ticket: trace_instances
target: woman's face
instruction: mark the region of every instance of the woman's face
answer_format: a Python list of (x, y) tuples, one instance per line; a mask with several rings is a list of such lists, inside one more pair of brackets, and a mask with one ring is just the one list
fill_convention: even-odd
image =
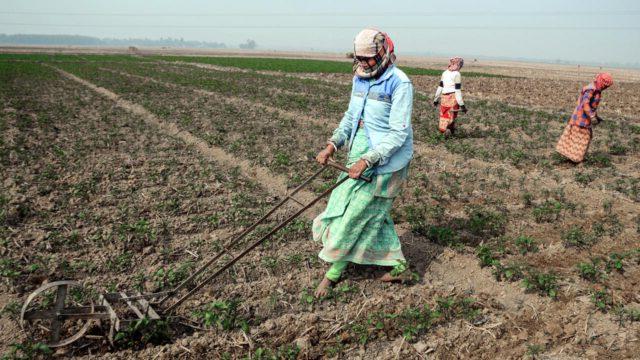
[(376, 62), (374, 58), (372, 57), (368, 57), (356, 56), (356, 60), (360, 63), (362, 67), (366, 68), (370, 68), (374, 66), (375, 66)]

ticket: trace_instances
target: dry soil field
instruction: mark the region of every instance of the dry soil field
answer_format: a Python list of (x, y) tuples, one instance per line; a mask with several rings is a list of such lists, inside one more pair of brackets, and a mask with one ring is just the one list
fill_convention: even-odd
[[(0, 354), (8, 359), (51, 355), (129, 359), (220, 358), (385, 358), (470, 358), (483, 359), (506, 358), (634, 358), (640, 353), (640, 157), (639, 82), (621, 81), (604, 93), (601, 114), (606, 121), (594, 130), (595, 137), (586, 162), (574, 166), (555, 155), (553, 149), (584, 80), (541, 77), (495, 77), (478, 69), (464, 81), (469, 113), (460, 118), (461, 130), (452, 139), (441, 138), (430, 99), (438, 76), (411, 75), (416, 89), (413, 117), (416, 151), (407, 188), (397, 201), (393, 214), (414, 278), (406, 284), (383, 284), (376, 279), (385, 269), (353, 265), (327, 298), (315, 299), (311, 294), (328, 266), (316, 257), (321, 246), (310, 239), (310, 222), (319, 209), (309, 211), (199, 292), (167, 320), (124, 330), (112, 346), (103, 337), (106, 325), (94, 324), (88, 337), (65, 349), (53, 350), (30, 340), (17, 321), (25, 296), (48, 280), (73, 279), (83, 282), (89, 297), (105, 291), (161, 291), (173, 287), (284, 196), (319, 167), (313, 159), (347, 107), (350, 75), (301, 72), (282, 65), (282, 72), (157, 56), (4, 54), (0, 56)], [(329, 186), (338, 174), (329, 170), (299, 197), (306, 200)], [(275, 217), (280, 220), (295, 209), (287, 207)]]

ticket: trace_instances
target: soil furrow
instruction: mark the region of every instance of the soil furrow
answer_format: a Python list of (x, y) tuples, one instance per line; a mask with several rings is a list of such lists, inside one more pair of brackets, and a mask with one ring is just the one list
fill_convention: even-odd
[[(142, 106), (123, 99), (116, 94), (106, 89), (93, 84), (61, 69), (53, 67), (64, 76), (85, 86), (113, 101), (119, 106), (130, 112), (142, 117), (148, 123), (160, 129), (167, 134), (181, 139), (186, 143), (195, 147), (202, 154), (211, 160), (228, 167), (238, 167), (244, 176), (254, 179), (258, 182), (269, 192), (275, 196), (286, 196), (287, 192), (287, 179), (282, 176), (274, 174), (269, 170), (265, 168), (253, 165), (250, 161), (244, 159), (240, 159), (220, 148), (211, 146), (201, 139), (186, 131), (179, 129), (177, 125), (172, 123), (166, 123), (162, 121)], [(297, 195), (303, 202), (308, 202), (315, 197), (312, 193), (302, 190)], [(313, 218), (313, 211), (311, 210), (302, 214), (309, 219)]]

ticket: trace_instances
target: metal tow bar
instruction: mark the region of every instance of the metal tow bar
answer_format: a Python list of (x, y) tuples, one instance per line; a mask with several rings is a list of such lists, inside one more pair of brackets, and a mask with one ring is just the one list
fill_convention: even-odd
[[(132, 323), (141, 319), (158, 320), (163, 316), (169, 315), (204, 286), (219, 276), (254, 249), (329, 194), (350, 177), (343, 177), (307, 204), (303, 204), (292, 197), (315, 179), (329, 167), (348, 173), (349, 169), (330, 159), (327, 163), (285, 197), (257, 221), (239, 234), (230, 238), (219, 252), (173, 289), (166, 291), (143, 294), (139, 293), (115, 292), (101, 294), (96, 305), (91, 299), (90, 293), (78, 281), (62, 280), (44, 284), (29, 295), (23, 305), (20, 316), (20, 325), (35, 340), (53, 348), (66, 346), (84, 337), (92, 324), (98, 321), (109, 321), (108, 340), (113, 343), (115, 334)], [(231, 249), (290, 200), (302, 207), (260, 238), (194, 285), (195, 280), (226, 254), (231, 256)], [(362, 181), (371, 182), (371, 177), (359, 176)], [(177, 300), (167, 305), (169, 300), (181, 294)]]

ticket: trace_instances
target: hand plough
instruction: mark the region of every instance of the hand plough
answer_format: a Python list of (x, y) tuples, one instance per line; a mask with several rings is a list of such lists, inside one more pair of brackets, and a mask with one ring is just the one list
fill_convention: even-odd
[[(107, 321), (109, 325), (108, 340), (113, 343), (115, 334), (134, 322), (144, 319), (157, 320), (170, 315), (183, 303), (204, 286), (217, 277), (258, 246), (314, 205), (347, 179), (347, 176), (335, 183), (307, 204), (300, 203), (293, 196), (321, 174), (329, 166), (348, 173), (346, 167), (329, 160), (329, 162), (301, 184), (258, 220), (242, 232), (230, 238), (222, 249), (186, 279), (171, 290), (145, 294), (125, 292), (108, 292), (101, 294), (95, 304), (87, 295), (88, 291), (78, 281), (64, 280), (47, 283), (37, 289), (28, 296), (21, 310), (20, 319), (21, 326), (36, 341), (43, 343), (52, 348), (66, 346), (84, 337), (92, 324), (98, 321)], [(251, 244), (236, 254), (231, 254), (235, 246), (289, 200), (300, 205), (299, 209)], [(209, 274), (203, 274), (215, 264), (219, 266)], [(370, 178), (361, 175), (360, 180), (371, 182)], [(224, 255), (231, 259), (225, 262)]]

